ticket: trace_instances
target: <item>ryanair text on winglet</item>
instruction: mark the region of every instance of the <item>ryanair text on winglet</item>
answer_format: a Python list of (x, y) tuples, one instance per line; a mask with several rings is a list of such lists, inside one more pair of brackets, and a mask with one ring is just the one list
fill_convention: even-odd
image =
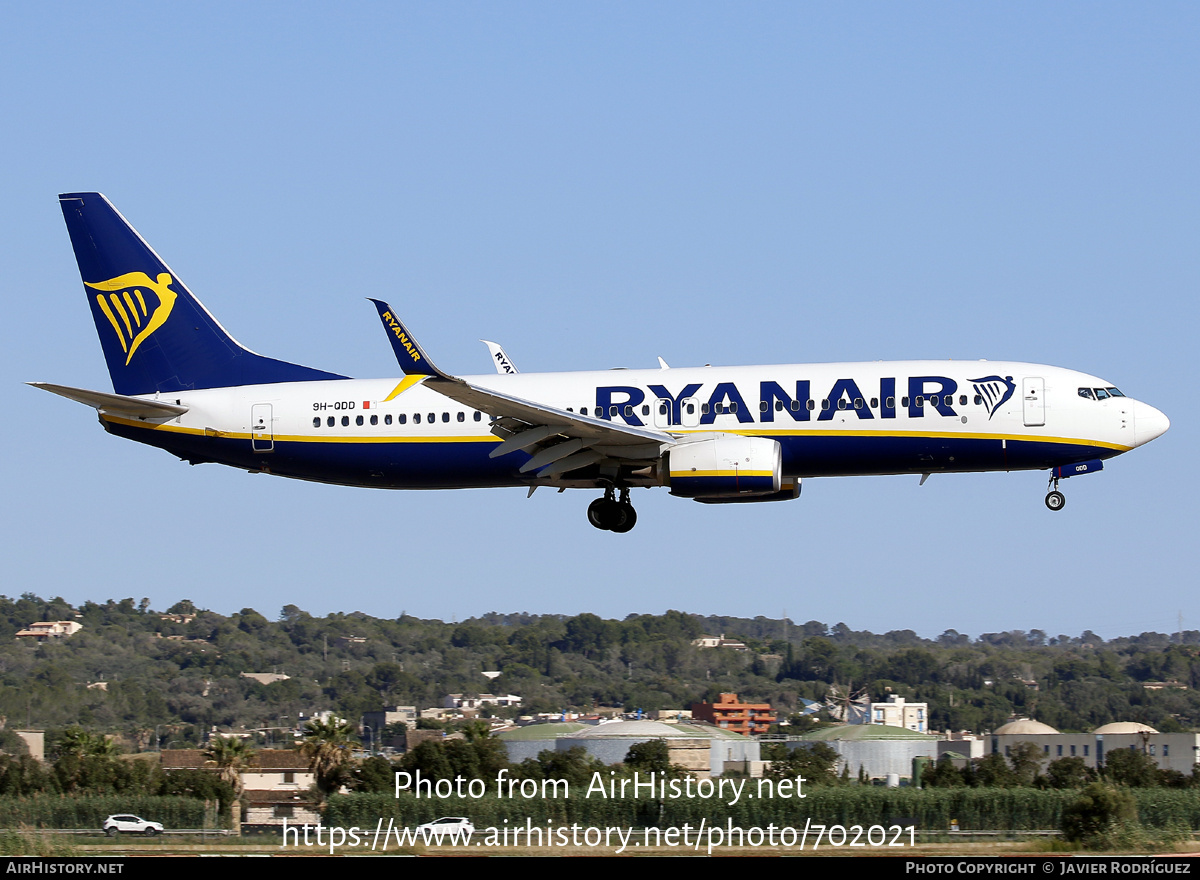
[(404, 330), (404, 329), (389, 311), (386, 311), (381, 314), (381, 318), (385, 321), (390, 330), (395, 334), (400, 343), (415, 361), (421, 361), (421, 356), (416, 347), (410, 340)]

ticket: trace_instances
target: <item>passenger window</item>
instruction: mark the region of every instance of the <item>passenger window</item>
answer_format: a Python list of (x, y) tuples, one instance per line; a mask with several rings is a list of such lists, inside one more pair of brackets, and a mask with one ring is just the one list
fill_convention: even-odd
[(837, 402), (837, 407), (839, 410), (843, 410), (847, 409), (848, 405), (848, 401), (844, 398), (839, 398)]
[(770, 407), (768, 401), (760, 401), (760, 412), (764, 413), (768, 411)]
[(610, 417), (615, 417), (618, 413), (618, 407), (615, 405), (610, 405), (609, 409), (609, 413)]
[(320, 417), (314, 417), (313, 422), (313, 428), (319, 428), (321, 424), (321, 420)]
[(650, 409), (649, 405), (643, 405), (642, 410), (642, 416), (650, 416)]
[(335, 427), (335, 417), (329, 416), (327, 419), (327, 427)]
[(630, 405), (625, 405), (623, 411), (624, 416), (629, 417), (633, 415), (633, 407)]
[(450, 420), (450, 414), (447, 412), (442, 412), (442, 422), (447, 424)]
[(864, 401), (860, 398), (856, 398), (854, 402), (854, 409), (863, 409), (864, 405)]
[(695, 406), (693, 403), (689, 403), (686, 408), (686, 412), (690, 415), (695, 413)]
[(909, 397), (905, 396), (901, 398), (901, 407), (908, 407), (910, 402)]
[(738, 410), (738, 406), (737, 402), (732, 402), (729, 404), (728, 411), (731, 413), (736, 413)]
[(959, 406), (966, 406), (968, 401), (967, 396), (965, 395), (960, 395), (959, 400)]
[(349, 416), (343, 416), (341, 422), (342, 426), (347, 427), (349, 426)]
[(421, 424), (421, 413), (414, 413), (413, 420), (414, 424)]
[(385, 414), (384, 421), (385, 425), (391, 425), (393, 420), (392, 414)]
[(364, 418), (361, 414), (356, 417), (356, 425), (361, 427), (364, 423)]
[(940, 403), (940, 399), (938, 395), (930, 395), (929, 402), (931, 406), (937, 407)]
[(830, 401), (827, 399), (823, 399), (821, 402), (821, 406), (822, 410), (830, 410)]
[(372, 414), (370, 418), (370, 424), (374, 426), (379, 424), (379, 418), (377, 414)]
[(974, 396), (974, 404), (978, 406), (983, 404), (983, 400), (982, 396), (978, 394)]
[(664, 403), (659, 405), (659, 415), (668, 415), (668, 406)]
[(465, 413), (461, 411), (457, 413), (457, 421), (461, 423), (465, 421)]
[(701, 413), (706, 414), (710, 412), (710, 407), (708, 403), (701, 403)]
[(874, 409), (878, 408), (879, 404), (878, 398), (871, 398), (870, 403), (870, 409)]
[(790, 410), (794, 412), (799, 411), (800, 407), (800, 400), (791, 400), (789, 406)]
[(427, 421), (430, 425), (436, 422), (436, 413), (427, 413)]
[(397, 423), (402, 425), (407, 423), (407, 414), (402, 413), (397, 415)]
[(478, 411), (477, 410), (474, 414), (474, 421), (478, 422), (481, 421), (482, 414)]
[(812, 399), (806, 399), (806, 408), (810, 411), (815, 410), (815, 401)]
[(886, 407), (890, 409), (895, 409), (895, 397), (887, 397), (885, 403)]
[(724, 404), (718, 402), (715, 406), (715, 412), (719, 414), (724, 413), (725, 409)]

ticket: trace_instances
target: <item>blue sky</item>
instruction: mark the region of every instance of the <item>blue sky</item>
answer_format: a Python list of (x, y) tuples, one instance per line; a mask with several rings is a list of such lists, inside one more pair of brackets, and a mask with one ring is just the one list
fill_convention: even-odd
[[(983, 632), (1022, 629), (1115, 635), (1200, 627), (1196, 597), (1195, 355), (1200, 229), (1199, 186), (1200, 9), (1191, 4), (232, 4), (43, 4), (10, 7), (0, 39), (1, 156), (6, 170), (0, 225), (5, 311), (0, 398), (7, 413), (3, 592), (97, 600), (145, 596), (161, 608), (184, 596), (224, 614), (250, 606), (274, 618), (281, 607), (460, 619), (493, 610), (616, 616), (665, 610), (845, 622), (854, 629)], [(703, 364), (982, 357), (1056, 364), (1095, 373), (1169, 414), (1172, 431), (1091, 477), (1066, 483), (1068, 508), (1056, 515), (1043, 508), (1044, 473), (864, 478), (808, 481), (798, 502), (709, 508), (656, 491), (638, 493), (639, 527), (625, 537), (593, 530), (583, 517), (592, 492), (383, 492), (320, 486), (177, 462), (166, 454), (103, 434), (90, 410), (23, 386), (31, 380), (110, 389), (55, 195), (102, 190), (240, 341), (265, 354), (359, 377), (394, 375), (396, 367), (366, 295), (390, 300), (441, 367), (460, 374), (490, 370), (481, 337), (500, 341), (523, 371)]]

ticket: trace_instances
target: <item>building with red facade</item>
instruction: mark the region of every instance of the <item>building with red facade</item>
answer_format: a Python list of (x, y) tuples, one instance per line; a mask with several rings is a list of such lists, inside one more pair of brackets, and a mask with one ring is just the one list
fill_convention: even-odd
[(776, 718), (769, 704), (746, 704), (739, 702), (738, 694), (722, 693), (716, 703), (692, 703), (693, 720), (706, 721), (724, 730), (748, 735), (763, 734), (767, 733), (768, 727), (776, 722)]

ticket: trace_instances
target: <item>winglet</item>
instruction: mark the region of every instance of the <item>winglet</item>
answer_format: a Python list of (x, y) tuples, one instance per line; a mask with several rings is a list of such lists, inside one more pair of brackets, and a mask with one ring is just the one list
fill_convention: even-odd
[(380, 300), (369, 299), (376, 307), (400, 367), (407, 375), (434, 376), (445, 379), (451, 378), (436, 367), (413, 337), (395, 315), (388, 304)]
[(519, 371), (508, 357), (500, 345), (494, 342), (486, 340), (481, 340), (488, 349), (498, 373), (503, 374), (513, 374)]

